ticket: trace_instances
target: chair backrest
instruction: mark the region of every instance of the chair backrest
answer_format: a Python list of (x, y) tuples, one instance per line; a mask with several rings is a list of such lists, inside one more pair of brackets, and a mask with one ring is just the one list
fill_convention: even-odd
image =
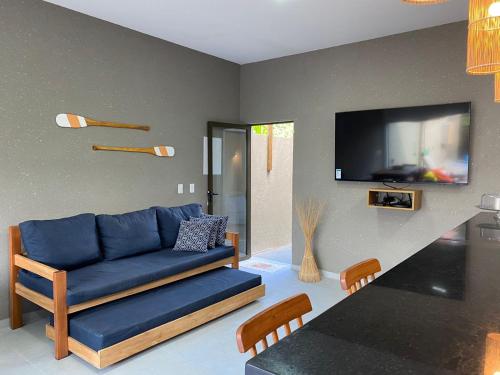
[(310, 299), (306, 294), (299, 294), (286, 299), (266, 309), (248, 320), (239, 327), (236, 334), (238, 348), (241, 353), (246, 353), (249, 349), (253, 357), (257, 354), (256, 344), (260, 341), (264, 350), (268, 348), (268, 344), (266, 336), (272, 333), (273, 343), (279, 342), (278, 329), (283, 326), (285, 331), (285, 337), (291, 333), (290, 321), (296, 320), (299, 328), (303, 326), (302, 316), (312, 310)]
[(372, 258), (361, 262), (354, 265), (350, 267), (343, 271), (340, 275), (341, 287), (350, 295), (357, 291), (367, 284), (371, 281), (375, 279), (375, 273), (380, 272), (381, 270), (380, 262), (376, 259)]

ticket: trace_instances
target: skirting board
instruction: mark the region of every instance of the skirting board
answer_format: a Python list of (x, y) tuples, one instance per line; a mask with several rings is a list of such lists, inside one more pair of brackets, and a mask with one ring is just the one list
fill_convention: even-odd
[[(246, 305), (265, 295), (265, 283), (258, 286), (219, 302), (172, 321), (159, 326), (103, 349), (95, 351), (76, 340), (71, 337), (68, 338), (68, 350), (97, 368), (102, 369), (169, 339), (199, 326)], [(48, 324), (46, 326), (46, 336), (52, 340), (54, 339), (54, 328)]]
[[(331, 279), (340, 280), (340, 274), (328, 271), (322, 270), (320, 270), (321, 275), (326, 278)], [(300, 271), (300, 267), (301, 266), (292, 264), (291, 268), (296, 271)]]

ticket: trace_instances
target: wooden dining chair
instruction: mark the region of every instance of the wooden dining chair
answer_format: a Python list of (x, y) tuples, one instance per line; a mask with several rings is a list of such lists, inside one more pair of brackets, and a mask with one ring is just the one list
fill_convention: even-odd
[(264, 350), (268, 348), (267, 335), (272, 334), (273, 343), (279, 342), (278, 329), (283, 326), (285, 331), (285, 337), (291, 334), (290, 322), (296, 320), (299, 328), (303, 326), (302, 316), (312, 310), (311, 302), (307, 294), (298, 294), (273, 305), (243, 323), (238, 329), (236, 335), (237, 345), (240, 352), (245, 354), (249, 349), (253, 357), (257, 354), (256, 344), (260, 341)]
[(371, 281), (375, 280), (375, 274), (381, 271), (381, 267), (380, 263), (377, 259), (373, 258), (358, 263), (348, 268), (341, 272), (340, 277), (341, 287), (350, 295), (359, 290), (366, 285)]

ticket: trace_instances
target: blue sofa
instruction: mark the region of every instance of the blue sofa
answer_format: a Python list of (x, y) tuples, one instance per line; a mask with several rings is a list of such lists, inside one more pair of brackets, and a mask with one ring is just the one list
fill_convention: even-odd
[(28, 299), (54, 314), (53, 322), (56, 358), (62, 358), (68, 354), (68, 315), (140, 293), (228, 265), (237, 270), (239, 261), (238, 233), (226, 233), (226, 238), (231, 242), (204, 253), (173, 251), (181, 220), (202, 216), (202, 207), (198, 203), (177, 207), (156, 207), (119, 215), (105, 215), (83, 214), (67, 218), (52, 220), (31, 220), (9, 228), (10, 250), (10, 306), (11, 329), (22, 326), (21, 297)]

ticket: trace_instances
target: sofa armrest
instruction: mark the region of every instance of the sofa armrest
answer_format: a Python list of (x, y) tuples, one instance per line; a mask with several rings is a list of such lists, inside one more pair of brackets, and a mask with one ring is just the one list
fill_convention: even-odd
[[(59, 270), (28, 258), (20, 254), (14, 254), (14, 266), (34, 273), (53, 282), (53, 296), (52, 300), (48, 299), (49, 305), (49, 309), (53, 314), (54, 318), (55, 338), (55, 359), (61, 359), (69, 355), (68, 346), (68, 318), (67, 320), (68, 308), (66, 299), (67, 293), (67, 273), (63, 270)], [(28, 299), (42, 307), (47, 308), (36, 295)], [(13, 294), (18, 289), (15, 287)]]
[[(20, 230), (18, 226), (10, 226), (8, 231), (9, 241), (9, 281), (10, 325), (13, 330), (23, 325), (21, 297), (23, 297), (53, 313), (54, 317), (55, 343), (55, 356), (57, 360), (68, 356), (68, 323), (67, 314), (68, 310), (66, 298), (67, 290), (67, 273), (63, 270), (59, 270), (28, 258), (23, 255)], [(51, 281), (53, 285), (53, 299), (50, 299), (27, 288), (25, 288), (29, 293), (22, 293), (19, 288), (23, 286), (17, 282), (19, 269), (23, 269), (31, 272)]]
[(231, 241), (232, 245), (234, 248), (234, 260), (232, 264), (232, 268), (238, 269), (239, 267), (239, 233), (237, 232), (226, 232), (226, 239)]
[(233, 246), (238, 246), (239, 244), (239, 233), (237, 232), (229, 232), (229, 231), (225, 233), (225, 238), (231, 242)]
[(20, 254), (14, 254), (14, 265), (22, 269), (29, 271), (53, 282), (54, 278), (54, 274), (59, 271), (59, 270), (28, 258)]

